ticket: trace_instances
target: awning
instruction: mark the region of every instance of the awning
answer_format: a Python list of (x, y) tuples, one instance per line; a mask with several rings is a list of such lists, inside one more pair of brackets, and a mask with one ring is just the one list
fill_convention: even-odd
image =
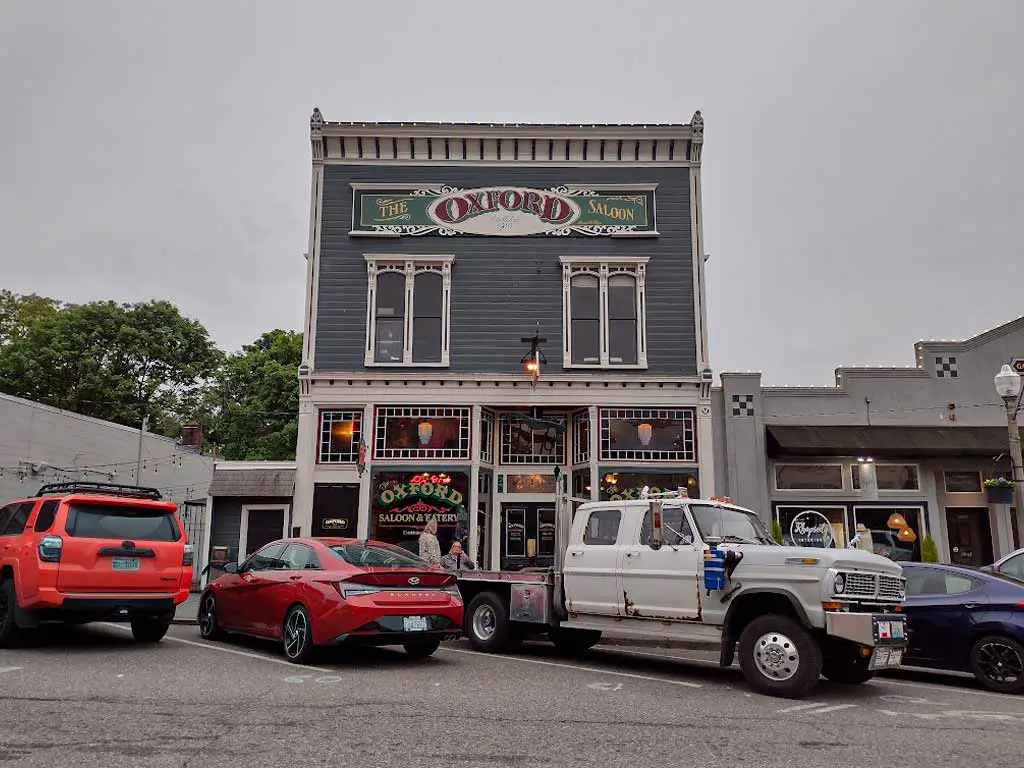
[(787, 426), (774, 425), (766, 427), (768, 455), (772, 458), (790, 456), (861, 456), (897, 458), (975, 456), (994, 458), (1008, 450), (1007, 430), (1000, 427), (910, 427), (884, 426)]
[(295, 469), (266, 468), (226, 469), (215, 469), (208, 494), (214, 497), (289, 497), (293, 496)]

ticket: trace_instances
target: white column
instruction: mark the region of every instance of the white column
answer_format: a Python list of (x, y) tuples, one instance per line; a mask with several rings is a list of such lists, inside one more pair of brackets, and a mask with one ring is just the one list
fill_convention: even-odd
[(490, 527), (491, 570), (500, 570), (500, 555), (501, 537), (504, 533), (501, 523), (501, 507), (504, 494), (498, 494), (498, 474), (504, 472), (503, 468), (495, 464), (492, 476), (492, 499), (490, 513)]
[(995, 504), (991, 506), (995, 525), (993, 540), (994, 550), (994, 559), (996, 560), (1014, 551), (1013, 544), (1012, 525), (1010, 517), (1011, 513), (1011, 504)]
[[(212, 517), (214, 500), (212, 496), (207, 496), (204, 511), (204, 517), (202, 539), (194, 555), (194, 567), (201, 573), (204, 568), (209, 564), (210, 558), (210, 552), (212, 541)], [(203, 588), (207, 585), (209, 578), (209, 573), (200, 577), (200, 584)]]
[(482, 407), (474, 404), (471, 411), (471, 434), (472, 438), (470, 447), (471, 467), (467, 505), (468, 514), (469, 548), (468, 556), (476, 564), (477, 553), (479, 493), (480, 468)]
[(374, 421), (374, 406), (371, 402), (364, 406), (360, 429), (361, 439), (366, 443), (365, 460), (365, 471), (359, 481), (359, 505), (357, 527), (357, 536), (361, 539), (369, 539), (370, 531), (370, 519), (372, 511), (372, 501), (373, 487), (371, 482), (372, 476), (372, 462), (374, 439), (376, 432), (376, 425)]
[(710, 396), (710, 386), (707, 387), (709, 397), (700, 398), (697, 410), (697, 454), (699, 473), (700, 496), (705, 499), (715, 495), (715, 474), (713, 440), (713, 429), (712, 410)]
[(589, 435), (589, 448), (591, 484), (591, 500), (600, 500), (600, 494), (599, 455), (600, 448), (599, 421), (599, 410), (597, 406), (588, 406), (588, 416), (590, 424)]
[(317, 411), (310, 396), (300, 398), (296, 450), (296, 469), (292, 508), (292, 525), (300, 527), (300, 534), (304, 536), (310, 535), (312, 531), (312, 513), (314, 478), (318, 437)]

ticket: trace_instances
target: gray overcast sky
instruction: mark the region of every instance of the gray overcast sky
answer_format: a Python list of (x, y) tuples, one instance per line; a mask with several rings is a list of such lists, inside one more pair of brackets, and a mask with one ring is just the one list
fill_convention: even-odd
[(53, 2), (0, 0), (0, 232), (2, 236), (0, 287), (70, 300), (168, 298), (205, 323), (221, 346), (236, 348), (270, 327), (301, 328), (310, 171), (308, 116), (315, 103), (329, 120), (685, 122), (700, 108), (706, 119), (704, 174), (712, 365), (717, 371), (759, 369), (772, 384), (828, 384), (838, 364), (913, 364), (912, 343), (921, 338), (964, 338), (1019, 316), (1022, 271), (1019, 222), (1024, 222), (1022, 101), (1024, 2), (641, 2), (493, 0), (426, 2)]

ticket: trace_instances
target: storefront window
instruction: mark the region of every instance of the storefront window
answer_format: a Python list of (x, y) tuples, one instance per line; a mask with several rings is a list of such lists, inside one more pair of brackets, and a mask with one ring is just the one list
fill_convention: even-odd
[(542, 494), (554, 494), (556, 490), (556, 479), (553, 473), (543, 473), (539, 474), (507, 474), (507, 493)]
[(469, 496), (469, 474), (465, 472), (424, 471), (420, 473), (394, 472), (380, 472), (374, 474), (371, 486), (373, 490), (372, 509), (372, 538), (401, 546), (418, 554), (418, 539), (429, 519), (436, 519), (438, 527), (437, 536), (441, 546), (442, 554), (446, 554), (455, 539), (464, 540), (468, 535), (468, 513), (465, 506)]
[(320, 463), (355, 463), (359, 458), (359, 445), (361, 437), (361, 411), (320, 411), (320, 442), (318, 459)]
[(977, 471), (948, 471), (944, 473), (944, 485), (946, 493), (976, 493), (980, 494), (982, 491), (982, 484), (981, 473)]
[(783, 544), (787, 546), (826, 547), (842, 548), (847, 546), (848, 540), (846, 518), (846, 508), (842, 506), (817, 506), (796, 505), (776, 507), (776, 516), (783, 533)]
[(774, 468), (776, 486), (776, 490), (843, 490), (843, 464), (776, 464)]
[(892, 507), (858, 506), (853, 509), (857, 533), (861, 536), (860, 546), (895, 561), (913, 561), (917, 562), (921, 561), (920, 542), (922, 534), (922, 509), (918, 507)]
[[(883, 491), (919, 491), (919, 480), (918, 469), (916, 465), (893, 464), (874, 464), (875, 477), (878, 490)], [(861, 490), (859, 465), (851, 465), (852, 477), (852, 486), (854, 490)]]
[(664, 410), (646, 409), (603, 409), (600, 413), (600, 459), (616, 461), (661, 461), (696, 462), (696, 442), (695, 413), (693, 409)]
[(564, 430), (533, 424), (528, 420), (515, 414), (504, 414), (501, 418), (502, 437), (501, 444), (501, 464), (563, 464), (565, 455), (564, 440)]
[(470, 408), (416, 407), (380, 407), (377, 413), (375, 444), (375, 457), (383, 459), (418, 459), (423, 458), (446, 459), (470, 459)]
[(589, 413), (585, 411), (574, 415), (572, 420), (573, 428), (573, 464), (584, 464), (590, 461), (590, 418)]
[(653, 473), (619, 472), (603, 469), (600, 474), (600, 500), (638, 499), (644, 486), (648, 486), (650, 493), (674, 492), (681, 488), (685, 489), (689, 497), (698, 498), (700, 494), (697, 470), (675, 473)]

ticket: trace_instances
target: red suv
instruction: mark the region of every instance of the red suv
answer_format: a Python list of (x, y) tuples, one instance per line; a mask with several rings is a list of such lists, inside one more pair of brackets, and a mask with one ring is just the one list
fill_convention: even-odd
[(159, 642), (167, 632), (177, 607), (189, 597), (193, 573), (193, 552), (177, 514), (176, 504), (163, 500), (157, 489), (83, 482), (44, 485), (34, 497), (0, 506), (0, 648), (13, 646), (26, 630), (51, 621), (81, 624), (92, 621), (130, 621), (134, 638), (140, 642)]

